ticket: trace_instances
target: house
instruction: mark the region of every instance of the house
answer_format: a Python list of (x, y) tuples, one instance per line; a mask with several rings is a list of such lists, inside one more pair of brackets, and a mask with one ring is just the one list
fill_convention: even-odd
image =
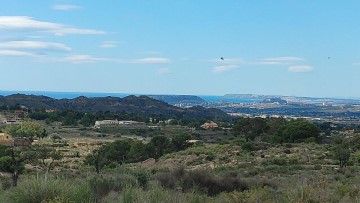
[(7, 120), (6, 124), (11, 124), (9, 125), (14, 124), (21, 124), (23, 120), (23, 119), (16, 115), (12, 115), (8, 117)]
[(6, 133), (0, 133), (0, 145), (7, 146), (28, 146), (32, 144), (32, 142), (27, 138), (14, 138), (10, 135)]
[(195, 144), (201, 142), (201, 140), (197, 140), (193, 139), (195, 140), (187, 140), (186, 142), (189, 144)]
[(211, 121), (209, 122), (207, 122), (202, 125), (201, 124), (201, 128), (208, 129), (213, 129), (218, 128), (218, 126), (215, 122)]
[(6, 133), (0, 133), (0, 145), (9, 146), (13, 146), (14, 144), (14, 140), (11, 135), (10, 135)]
[(101, 121), (97, 121), (95, 122), (95, 126), (93, 127), (98, 128), (100, 128), (100, 126), (105, 125), (107, 126), (112, 125), (118, 125), (119, 123), (119, 121), (117, 120), (103, 120)]

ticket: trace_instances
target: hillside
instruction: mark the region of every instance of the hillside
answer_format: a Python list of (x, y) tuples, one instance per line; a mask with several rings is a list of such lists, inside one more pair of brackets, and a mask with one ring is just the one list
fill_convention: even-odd
[(228, 118), (229, 116), (221, 110), (211, 108), (195, 107), (187, 109), (184, 109), (173, 106), (165, 102), (161, 101), (145, 96), (128, 96), (123, 98), (113, 97), (100, 97), (88, 98), (83, 96), (72, 99), (56, 99), (44, 96), (41, 96), (18, 94), (0, 97), (0, 105), (14, 106), (15, 105), (22, 105), (32, 109), (51, 109), (58, 110), (71, 109), (84, 112), (111, 111), (109, 112), (123, 112), (150, 115), (162, 115), (166, 117), (187, 118), (213, 119), (216, 118)]

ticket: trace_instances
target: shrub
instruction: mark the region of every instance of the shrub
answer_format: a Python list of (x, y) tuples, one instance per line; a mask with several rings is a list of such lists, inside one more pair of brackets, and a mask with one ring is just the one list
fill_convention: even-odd
[(318, 164), (317, 163), (314, 167), (314, 170), (321, 170), (322, 168), (322, 166)]
[(114, 191), (118, 191), (122, 188), (121, 187), (118, 182), (117, 182), (112, 178), (107, 178), (99, 176), (96, 176), (89, 180), (90, 187), (93, 194), (98, 201), (105, 196), (111, 191), (114, 190)]
[(286, 154), (291, 154), (291, 150), (289, 149), (285, 149), (284, 152)]
[(299, 158), (295, 157), (290, 157), (288, 161), (288, 163), (292, 165), (299, 164), (300, 162)]
[(49, 176), (37, 177), (33, 177), (26, 180), (21, 181), (17, 187), (10, 189), (6, 196), (7, 202), (22, 203), (35, 203), (53, 201), (54, 203), (56, 199), (61, 199), (66, 200), (65, 202), (83, 203), (84, 202), (94, 202), (93, 196), (87, 182), (82, 182), (66, 181), (60, 178)]
[(182, 191), (192, 191), (196, 189), (211, 196), (214, 196), (222, 192), (241, 191), (246, 190), (249, 188), (247, 183), (239, 179), (236, 174), (232, 173), (228, 173), (222, 176), (218, 176), (205, 170), (199, 170), (195, 171), (187, 172), (182, 169), (179, 169), (172, 172), (157, 174), (154, 178), (164, 187), (173, 189), (181, 187)]
[(214, 153), (210, 153), (206, 156), (205, 160), (208, 161), (213, 161), (216, 157)]
[(171, 173), (160, 173), (153, 177), (157, 180), (158, 180), (161, 185), (162, 186), (166, 188), (174, 189), (178, 186), (179, 182), (177, 178)]
[(142, 170), (137, 172), (133, 175), (135, 175), (137, 179), (137, 181), (139, 185), (140, 186), (144, 188), (146, 187), (150, 178), (150, 174), (146, 171), (144, 170)]
[(254, 150), (254, 146), (252, 142), (248, 142), (241, 144), (241, 148), (246, 151), (253, 151)]
[(11, 179), (6, 177), (0, 177), (1, 181), (1, 187), (3, 190), (7, 190), (11, 188), (12, 184)]

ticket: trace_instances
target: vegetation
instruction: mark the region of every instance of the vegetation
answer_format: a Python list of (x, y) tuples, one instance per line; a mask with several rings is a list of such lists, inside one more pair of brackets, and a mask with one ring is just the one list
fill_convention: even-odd
[(171, 152), (183, 150), (190, 146), (187, 142), (189, 135), (177, 135), (171, 140), (164, 136), (156, 136), (151, 139), (149, 143), (144, 143), (140, 141), (130, 140), (131, 139), (123, 140), (119, 140), (102, 146), (98, 149), (94, 150), (94, 152), (88, 155), (85, 160), (85, 164), (87, 164), (95, 167), (96, 172), (99, 173), (104, 167), (113, 168), (118, 165), (122, 165), (126, 163), (134, 163), (143, 161), (149, 158), (159, 159), (162, 156)]
[(286, 120), (281, 118), (265, 119), (255, 117), (257, 118), (241, 118), (237, 120), (232, 129), (233, 129), (234, 135), (243, 136), (247, 142), (261, 136), (263, 137), (264, 141), (269, 141), (277, 143), (284, 143), (305, 142), (303, 141), (320, 143), (322, 138), (320, 135), (321, 131), (319, 127), (307, 121), (303, 120), (286, 121)]
[[(157, 124), (157, 129), (122, 129), (104, 128), (97, 130), (83, 126), (92, 125), (93, 120), (125, 118), (119, 116), (132, 115), (122, 112), (108, 112), (84, 113), (68, 110), (59, 110), (51, 112), (38, 110), (31, 112), (32, 116), (38, 116), (36, 121), (27, 120), (21, 125), (10, 126), (2, 129), (14, 136), (26, 137), (38, 140), (28, 147), (12, 147), (0, 146), (0, 186), (0, 202), (50, 202), (54, 203), (65, 202), (115, 202), (356, 202), (360, 197), (357, 174), (360, 170), (360, 135), (356, 133), (342, 135), (349, 127), (344, 128), (330, 124), (315, 124), (302, 120), (287, 120), (283, 118), (241, 118), (233, 123), (230, 121), (217, 123), (227, 129), (197, 129), (205, 120), (199, 119), (188, 120), (187, 126), (194, 125), (195, 129), (179, 125), (182, 119), (175, 119), (174, 125)], [(194, 144), (188, 143), (191, 138), (202, 140)], [(323, 135), (327, 133), (329, 141), (322, 143)]]
[(21, 125), (11, 125), (5, 128), (5, 132), (6, 132), (14, 137), (25, 137), (30, 139), (31, 141), (35, 137), (39, 138), (43, 138), (47, 136), (47, 133), (45, 129), (43, 128), (42, 127), (40, 123), (27, 120), (23, 122), (22, 121)]

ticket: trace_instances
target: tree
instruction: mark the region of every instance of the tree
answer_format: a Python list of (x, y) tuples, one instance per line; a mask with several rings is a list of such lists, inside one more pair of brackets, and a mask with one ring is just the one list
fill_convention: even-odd
[(350, 158), (350, 148), (349, 150), (350, 145), (353, 146), (353, 144), (352, 140), (346, 140), (345, 138), (341, 137), (335, 137), (333, 140), (332, 144), (333, 146), (333, 158), (339, 161), (339, 167), (341, 168), (345, 167)]
[(172, 147), (174, 151), (180, 151), (185, 149), (189, 147), (190, 146), (188, 142), (187, 141), (191, 139), (191, 136), (187, 134), (180, 134), (182, 135), (177, 135), (173, 137), (171, 141)]
[(5, 156), (0, 157), (0, 171), (5, 172), (12, 173), (12, 177), (13, 185), (16, 188), (19, 175), (24, 171), (24, 165), (26, 161), (31, 161), (34, 157), (33, 151), (28, 147), (10, 147), (12, 148), (7, 148), (4, 152), (3, 150), (1, 154)]
[(41, 164), (45, 167), (47, 172), (51, 172), (50, 171), (53, 167), (53, 163), (56, 161), (61, 160), (63, 157), (61, 153), (52, 147), (51, 146), (43, 145), (36, 145), (34, 149), (34, 150), (36, 154), (36, 158), (41, 160)]
[(81, 119), (79, 123), (84, 126), (88, 126), (86, 127), (93, 125), (95, 121), (95, 116), (92, 114), (88, 113), (84, 115)]
[(132, 141), (130, 150), (129, 151), (127, 155), (127, 159), (126, 162), (136, 162), (143, 161), (149, 158), (150, 155), (149, 150), (149, 146), (145, 144), (141, 141)]
[(236, 135), (241, 135), (245, 136), (246, 141), (248, 141), (249, 137), (248, 137), (250, 130), (251, 132), (250, 118), (242, 118), (238, 119), (232, 129), (235, 136)]
[(336, 148), (335, 146), (334, 153), (334, 158), (339, 161), (339, 167), (341, 168), (345, 167), (347, 163), (349, 160), (350, 156), (350, 152), (349, 148), (345, 148), (342, 146), (337, 146)]
[(112, 143), (109, 143), (102, 146), (98, 149), (94, 150), (92, 153), (87, 156), (85, 160), (85, 164), (87, 164), (91, 165), (95, 167), (97, 173), (101, 173), (100, 172), (101, 169), (107, 166), (112, 167), (117, 165), (118, 164), (122, 164), (126, 163), (129, 159), (129, 153), (131, 149), (133, 141), (129, 140), (119, 140)]
[(278, 117), (276, 118), (274, 117), (269, 119), (268, 124), (269, 128), (267, 132), (270, 135), (275, 135), (279, 130), (281, 128), (287, 124), (288, 123), (286, 119), (282, 117)]
[(255, 118), (239, 118), (233, 127), (233, 131), (235, 135), (242, 135), (245, 137), (246, 141), (247, 142), (248, 142), (250, 138), (252, 141), (255, 137), (261, 135), (261, 134), (266, 132), (269, 128), (265, 119), (257, 117)]
[(321, 142), (321, 138), (320, 136), (321, 130), (315, 125), (307, 121), (301, 120), (299, 121), (293, 121), (287, 124), (282, 128), (279, 130), (278, 134), (282, 139), (283, 142), (291, 142), (289, 143), (295, 142), (304, 141), (308, 139), (312, 139), (317, 142)]
[(25, 121), (19, 125), (11, 125), (5, 128), (5, 130), (6, 132), (14, 137), (26, 137), (30, 139), (31, 140), (33, 140), (34, 137), (40, 137), (42, 132), (45, 132), (42, 130), (44, 130), (39, 123), (31, 121)]
[(95, 167), (96, 173), (99, 174), (101, 169), (102, 169), (107, 165), (108, 161), (105, 157), (105, 152), (103, 148), (102, 148), (94, 150), (90, 155), (86, 156), (84, 163)]
[(117, 164), (123, 164), (128, 158), (128, 154), (131, 148), (131, 140), (119, 140), (114, 142), (103, 146), (104, 148), (104, 155), (108, 162), (111, 162)]
[(169, 138), (168, 138), (164, 136), (156, 136), (152, 138), (149, 144), (153, 151), (152, 155), (150, 156), (156, 159), (160, 158), (163, 155), (169, 151), (170, 147), (170, 142)]
[(76, 125), (77, 121), (76, 123), (75, 113), (70, 111), (71, 112), (68, 112), (64, 118), (63, 123), (63, 125)]

